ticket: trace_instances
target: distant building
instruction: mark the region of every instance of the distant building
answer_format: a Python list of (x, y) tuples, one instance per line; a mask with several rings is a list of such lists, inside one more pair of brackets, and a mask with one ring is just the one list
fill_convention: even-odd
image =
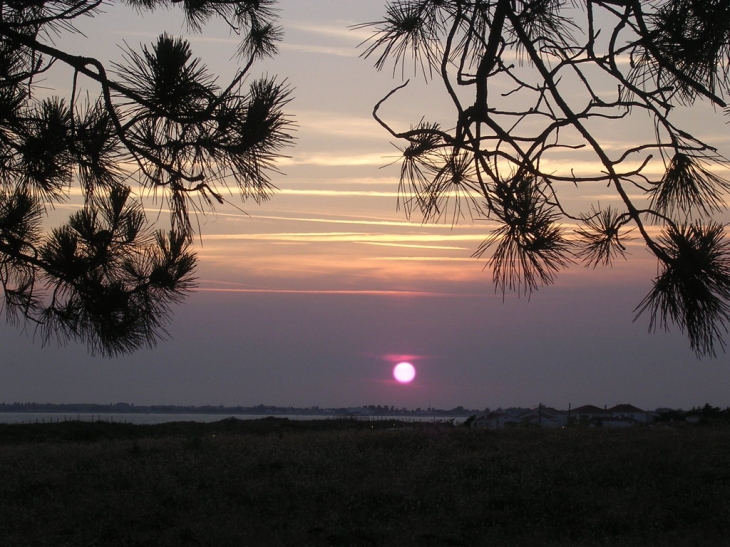
[(653, 414), (629, 404), (620, 404), (610, 408), (602, 408), (592, 405), (584, 405), (568, 411), (563, 411), (541, 405), (531, 409), (512, 409), (488, 411), (476, 417), (471, 423), (472, 427), (491, 429), (501, 429), (512, 426), (534, 426), (550, 428), (560, 428), (568, 425), (590, 427), (605, 427), (620, 428), (651, 423)]
[(611, 415), (608, 410), (592, 405), (583, 405), (569, 411), (570, 417), (569, 421), (571, 425), (582, 425), (586, 426), (595, 425), (602, 420), (611, 417)]
[(536, 425), (542, 427), (556, 428), (565, 426), (568, 420), (566, 412), (560, 411), (550, 407), (538, 406), (538, 407), (530, 410), (519, 416), (519, 419), (522, 424), (529, 425)]
[(633, 420), (638, 423), (649, 423), (650, 419), (650, 413), (629, 404), (619, 404), (607, 410), (612, 414), (613, 417), (620, 418), (627, 418)]
[(502, 429), (509, 426), (532, 425), (543, 427), (562, 427), (566, 425), (567, 421), (567, 413), (551, 408), (540, 406), (533, 409), (512, 409), (491, 411), (476, 417), (472, 423), (472, 427), (491, 429)]
[(586, 405), (570, 410), (570, 422), (574, 425), (611, 427), (626, 427), (641, 424), (646, 424), (651, 422), (651, 413), (629, 404), (620, 404), (610, 408), (602, 408), (592, 405)]

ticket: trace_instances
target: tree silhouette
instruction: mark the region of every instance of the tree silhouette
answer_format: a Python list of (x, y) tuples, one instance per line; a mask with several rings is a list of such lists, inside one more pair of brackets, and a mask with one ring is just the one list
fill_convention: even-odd
[[(675, 324), (686, 334), (697, 356), (717, 354), (730, 323), (730, 245), (718, 217), (725, 209), (724, 199), (730, 184), (714, 167), (728, 168), (728, 161), (714, 148), (675, 124), (676, 110), (705, 103), (729, 112), (723, 97), (730, 92), (730, 1), (717, 0), (397, 0), (387, 3), (384, 20), (355, 26), (373, 30), (370, 38), (360, 45), (379, 71), (392, 63), (394, 74), (413, 61), (416, 75), (439, 80), (455, 112), (451, 130), (423, 119), (408, 129), (397, 129), (383, 119), (379, 109), (410, 82), (392, 89), (374, 108), (373, 116), (398, 142), (402, 156), (399, 199), (408, 214), (417, 209), (429, 220), (489, 219), (496, 227), (474, 254), (487, 258), (497, 290), (527, 294), (554, 280), (561, 269), (578, 260), (594, 268), (626, 255), (628, 239), (639, 239), (658, 261), (658, 274), (651, 290), (634, 312), (650, 314), (650, 330)], [(599, 185), (615, 192), (615, 205), (576, 211), (565, 200), (565, 187), (587, 188)], [(558, 170), (551, 161), (568, 151), (593, 166)], [(642, 142), (626, 130), (628, 121), (647, 123), (653, 136)], [(614, 126), (624, 133), (626, 142), (618, 148), (605, 133)]]
[[(122, 3), (140, 11), (180, 6), (192, 31), (199, 31), (212, 18), (221, 18), (242, 38), (237, 52), (241, 66), (226, 87), (220, 87), (200, 59), (193, 57), (188, 41), (163, 34), (150, 46), (125, 50), (123, 62), (107, 66), (94, 57), (74, 55), (56, 46), (58, 36), (78, 32), (73, 23), (82, 17), (98, 15), (104, 0), (0, 1), (0, 272), (6, 317), (12, 323), (34, 323), (44, 340), (79, 340), (96, 353), (114, 355), (153, 345), (164, 335), (172, 304), (179, 302), (194, 285), (196, 260), (191, 244), (194, 233), (191, 215), (207, 212), (224, 201), (222, 191), (232, 185), (244, 199), (267, 200), (274, 189), (268, 177), (282, 148), (291, 143), (291, 123), (281, 110), (289, 100), (288, 84), (269, 77), (245, 82), (255, 61), (275, 55), (281, 34), (272, 0), (207, 0), (180, 2), (173, 0), (126, 0)], [(154, 230), (131, 187), (160, 198), (171, 211), (169, 230)], [(83, 194), (83, 207), (72, 214), (64, 225), (50, 230), (42, 225), (50, 210), (67, 198), (76, 183)], [(69, 97), (43, 97), (38, 83), (50, 68), (61, 65), (67, 67), (71, 92)]]

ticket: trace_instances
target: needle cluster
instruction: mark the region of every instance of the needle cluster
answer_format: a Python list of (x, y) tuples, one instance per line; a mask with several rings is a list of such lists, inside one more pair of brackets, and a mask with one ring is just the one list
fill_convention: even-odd
[[(241, 39), (237, 54), (242, 66), (227, 85), (221, 86), (185, 39), (164, 34), (150, 45), (125, 48), (122, 62), (107, 67), (93, 56), (73, 55), (57, 46), (59, 36), (77, 31), (73, 23), (82, 17), (97, 15), (104, 0), (47, 0), (39, 2), (0, 2), (0, 278), (3, 307), (9, 322), (34, 324), (44, 341), (80, 341), (96, 354), (115, 355), (154, 345), (164, 335), (171, 310), (195, 285), (196, 257), (191, 247), (194, 217), (225, 201), (223, 191), (234, 187), (243, 199), (264, 200), (275, 190), (269, 177), (283, 148), (292, 143), (292, 123), (283, 111), (291, 93), (286, 83), (270, 77), (245, 82), (255, 61), (274, 55), (282, 35), (272, 0), (204, 0), (184, 3), (171, 0), (125, 0), (125, 4), (140, 11), (181, 8), (191, 31), (199, 32), (211, 18), (222, 18)], [(68, 68), (70, 96), (38, 98), (37, 85), (43, 74), (55, 64)], [(67, 199), (76, 184), (83, 194), (83, 207), (50, 232), (42, 226), (50, 209)], [(157, 229), (148, 221), (140, 198), (146, 193), (162, 200), (171, 212), (169, 229)]]

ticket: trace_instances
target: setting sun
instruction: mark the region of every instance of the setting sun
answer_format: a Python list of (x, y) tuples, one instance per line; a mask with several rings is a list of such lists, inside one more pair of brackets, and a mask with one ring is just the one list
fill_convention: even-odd
[(415, 369), (413, 365), (407, 362), (401, 362), (396, 365), (393, 370), (393, 375), (396, 380), (401, 383), (410, 383), (415, 377), (416, 373)]

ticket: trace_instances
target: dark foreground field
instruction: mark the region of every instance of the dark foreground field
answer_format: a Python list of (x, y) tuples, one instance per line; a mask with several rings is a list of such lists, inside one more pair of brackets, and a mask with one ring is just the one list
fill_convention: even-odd
[(226, 420), (213, 424), (180, 423), (152, 426), (94, 423), (72, 423), (0, 426), (0, 544), (4, 546), (280, 546), (650, 546), (730, 546), (730, 428), (713, 427), (616, 430), (510, 430), (493, 432), (424, 424), (371, 423), (342, 420), (307, 422), (268, 419), (249, 422)]

